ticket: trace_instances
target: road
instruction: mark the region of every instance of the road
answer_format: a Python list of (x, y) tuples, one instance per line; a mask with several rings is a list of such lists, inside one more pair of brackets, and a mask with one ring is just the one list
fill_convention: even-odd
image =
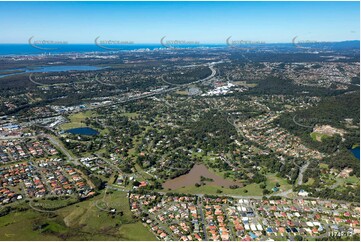
[(230, 121), (229, 117), (227, 117), (227, 122), (233, 126), (236, 130), (238, 134), (242, 137), (245, 137), (243, 131), (237, 126), (235, 121)]
[(69, 152), (63, 145), (63, 144), (55, 139), (55, 138), (48, 134), (43, 135), (55, 146), (59, 149), (61, 150), (61, 152), (67, 156), (68, 160), (76, 165), (80, 165), (80, 164), (77, 159), (74, 159)]
[(204, 216), (204, 214), (202, 208), (202, 201), (203, 197), (202, 196), (198, 196), (197, 201), (198, 204), (197, 205), (199, 212), (199, 213), (201, 216), (203, 228), (204, 238), (205, 241), (208, 241), (206, 226), (206, 222)]
[(1, 135), (0, 140), (10, 140), (19, 139), (32, 138), (36, 138), (36, 136), (8, 136), (4, 137), (6, 136), (2, 136)]
[(47, 138), (50, 142), (64, 154), (67, 156), (68, 160), (72, 162), (76, 165), (80, 165), (80, 164), (77, 159), (74, 159), (72, 155), (69, 152), (63, 145), (62, 143), (57, 140), (52, 136), (48, 134), (43, 134), (45, 135), (33, 136), (22, 136), (24, 137), (14, 136), (0, 137), (0, 140), (8, 140), (21, 139), (25, 139), (34, 138), (43, 137)]
[(178, 85), (174, 87), (158, 91), (151, 93), (144, 94), (142, 95), (125, 98), (124, 100), (120, 100), (115, 102), (105, 104), (93, 107), (89, 107), (87, 108), (88, 110), (93, 109), (104, 108), (102, 107), (110, 106), (118, 104), (126, 103), (126, 102), (138, 100), (154, 96), (163, 94), (165, 93), (179, 90), (195, 84), (203, 82), (208, 81), (213, 78), (216, 74), (216, 70), (214, 69), (214, 65), (218, 63), (209, 63), (208, 66), (212, 72), (211, 75), (203, 79), (202, 79), (192, 82), (186, 84)]
[(32, 203), (34, 201), (32, 200), (29, 201), (29, 206), (34, 210), (39, 212), (48, 213), (55, 213), (55, 211), (49, 210), (45, 210), (34, 207)]
[[(212, 72), (211, 75), (205, 78), (189, 83), (170, 88), (156, 92), (146, 94), (133, 97), (130, 97), (113, 103), (109, 103), (102, 105), (86, 108), (89, 109), (93, 109), (102, 108), (106, 106), (110, 106), (118, 104), (124, 103), (154, 96), (162, 94), (184, 88), (188, 86), (206, 81), (207, 81), (213, 78), (216, 74), (216, 70), (214, 69), (214, 65), (218, 63), (213, 62), (208, 64), (208, 66)], [(68, 160), (72, 162), (76, 165), (81, 165), (78, 161), (78, 159), (74, 159), (72, 155), (69, 152), (63, 145), (63, 144), (50, 135), (45, 135), (50, 141), (52, 144), (58, 148), (67, 156)], [(11, 137), (0, 137), (0, 139), (11, 139)], [(29, 137), (16, 137), (19, 138), (31, 138)], [(52, 130), (46, 127), (44, 127), (51, 131), (53, 131)]]
[(310, 163), (308, 160), (306, 164), (304, 164), (301, 168), (300, 166), (299, 174), (297, 179), (297, 183), (298, 185), (302, 185), (303, 183), (303, 175), (304, 173), (307, 169)]

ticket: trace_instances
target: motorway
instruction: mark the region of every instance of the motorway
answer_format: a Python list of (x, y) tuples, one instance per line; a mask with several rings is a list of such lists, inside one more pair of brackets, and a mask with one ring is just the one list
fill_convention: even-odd
[(216, 74), (217, 73), (215, 69), (214, 70), (214, 65), (221, 62), (216, 62), (218, 63), (212, 63), (208, 64), (208, 66), (212, 72), (211, 75), (205, 78), (192, 82), (186, 84), (178, 85), (177, 86), (158, 91), (150, 93), (144, 94), (138, 96), (134, 96), (126, 98), (122, 100), (118, 100), (118, 101), (105, 104), (92, 107), (88, 107), (87, 109), (96, 109), (104, 107), (109, 106), (115, 105), (137, 100), (163, 94), (166, 93), (179, 90), (179, 89), (183, 89), (189, 86), (203, 82), (211, 80)]

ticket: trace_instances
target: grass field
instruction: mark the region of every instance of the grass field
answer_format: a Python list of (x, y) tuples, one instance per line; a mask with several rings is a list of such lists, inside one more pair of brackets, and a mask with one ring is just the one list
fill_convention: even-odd
[[(242, 188), (234, 189), (227, 188), (223, 188), (219, 186), (213, 185), (204, 185), (199, 187), (193, 186), (188, 186), (173, 190), (170, 191), (172, 192), (180, 193), (193, 194), (207, 194), (218, 195), (222, 194), (235, 195), (256, 196), (261, 196), (262, 194), (262, 189), (259, 188), (259, 185), (255, 184), (251, 184)], [(222, 193), (217, 193), (217, 189), (222, 191)], [(169, 191), (164, 189), (164, 193)], [(246, 194), (245, 190), (249, 190)]]
[(292, 185), (288, 183), (286, 179), (279, 177), (275, 176), (277, 175), (273, 173), (269, 173), (265, 176), (267, 177), (266, 187), (269, 191), (270, 190), (277, 185), (275, 184), (278, 183), (280, 184), (280, 187), (278, 187), (284, 191), (287, 190), (292, 189)]
[(340, 185), (339, 186), (343, 188), (347, 185), (349, 185), (358, 186), (360, 183), (360, 179), (358, 178), (354, 175), (355, 176), (350, 176), (346, 178), (336, 178), (336, 183), (337, 181)]
[[(103, 190), (100, 195), (85, 201), (78, 203), (56, 210), (55, 213), (43, 213), (33, 210), (27, 205), (28, 210), (19, 212), (13, 212), (7, 215), (0, 217), (0, 239), (3, 240), (155, 240), (156, 238), (150, 231), (134, 218), (129, 208), (129, 203), (125, 192), (113, 191), (107, 193)], [(122, 211), (124, 215), (118, 214), (113, 216), (107, 212), (107, 203), (110, 208), (115, 208), (118, 212)], [(26, 204), (21, 205), (26, 207)]]
[(323, 134), (315, 132), (312, 132), (310, 135), (313, 140), (316, 141), (322, 142), (323, 139), (330, 137), (330, 136)]
[(90, 111), (76, 113), (71, 115), (68, 117), (70, 121), (69, 123), (65, 123), (60, 126), (60, 128), (64, 130), (76, 128), (83, 127), (87, 126), (83, 123), (87, 117), (88, 119), (96, 114), (94, 112), (89, 110)]
[(324, 163), (319, 163), (320, 170), (321, 169), (329, 169), (329, 165)]
[(52, 210), (64, 207), (72, 203), (74, 203), (78, 201), (76, 197), (72, 196), (67, 198), (55, 200), (44, 199), (40, 199), (35, 201), (32, 201), (31, 203), (33, 207), (46, 210)]
[(60, 239), (58, 237), (51, 234), (45, 233), (40, 232), (42, 231), (33, 231), (33, 225), (41, 218), (41, 214), (32, 210), (21, 212), (15, 212), (2, 217), (0, 217), (0, 240), (56, 240)]
[[(190, 194), (210, 194), (217, 195), (222, 194), (233, 195), (256, 196), (262, 196), (263, 189), (260, 188), (260, 184), (250, 184), (244, 187), (235, 189), (226, 188), (226, 187), (223, 188), (219, 186), (213, 185), (204, 185), (199, 187), (193, 186), (188, 186), (173, 190), (170, 192), (174, 192)], [(268, 174), (267, 179), (266, 186), (269, 191), (275, 186), (277, 182), (280, 184), (280, 190), (285, 191), (291, 189), (292, 185), (288, 184), (286, 180), (282, 178), (278, 178), (275, 174)], [(223, 193), (217, 193), (217, 190), (221, 190)], [(163, 192), (168, 192), (168, 190), (164, 189)]]
[[(201, 189), (197, 189), (194, 185), (194, 188), (192, 187), (181, 188), (180, 191), (188, 190), (191, 192), (184, 192), (187, 193), (201, 193), (200, 191), (205, 189), (211, 193), (211, 194), (215, 194), (218, 189), (222, 190), (226, 194), (234, 195), (257, 196), (261, 196), (263, 191), (264, 190), (260, 188), (260, 184), (250, 184), (242, 188), (234, 189), (225, 188), (214, 186), (209, 186), (209, 185), (198, 187)], [(267, 176), (266, 188), (271, 191), (271, 189), (275, 187), (278, 182), (280, 186), (279, 189), (283, 191), (287, 190), (292, 189), (292, 185), (287, 183), (286, 179), (279, 177), (277, 177), (275, 173), (270, 173), (266, 174), (266, 178)], [(203, 158), (204, 162), (209, 164), (216, 161), (214, 157), (202, 155), (202, 154), (193, 153), (194, 156), (198, 156)], [(209, 168), (208, 170), (213, 173), (221, 177), (223, 177), (226, 172), (225, 171), (221, 171), (217, 169), (213, 169)], [(232, 180), (233, 176), (231, 175), (227, 180)]]
[[(235, 189), (231, 189), (227, 187), (223, 187), (214, 185), (210, 185), (206, 184), (199, 187), (193, 186), (188, 186), (173, 190), (170, 191), (174, 192), (194, 194), (211, 194), (215, 195), (220, 194), (236, 195), (253, 196), (263, 196), (263, 189), (260, 188), (260, 184), (250, 184), (243, 187)], [(279, 177), (277, 177), (275, 173), (270, 173), (266, 174), (266, 178), (267, 176), (266, 188), (271, 191), (271, 189), (275, 187), (277, 182), (281, 186), (279, 187), (280, 191), (284, 191), (292, 189), (292, 185), (288, 184), (286, 179)], [(220, 171), (219, 169), (215, 169), (209, 168), (209, 164), (216, 162), (216, 158), (202, 153), (193, 153), (192, 156), (197, 157), (203, 160), (204, 164), (208, 164), (208, 170), (212, 173), (216, 174), (217, 176), (224, 177), (225, 171)], [(229, 180), (234, 180), (232, 175), (226, 179)], [(222, 191), (222, 193), (217, 193), (218, 189)], [(170, 190), (164, 189), (162, 191), (166, 192)]]
[(126, 112), (122, 114), (124, 116), (130, 118), (138, 117), (140, 115), (138, 113), (132, 112), (134, 113), (128, 112)]
[(127, 240), (147, 241), (153, 241), (157, 240), (155, 236), (149, 231), (149, 229), (144, 226), (141, 222), (137, 222), (137, 223), (130, 224), (126, 224), (122, 225), (119, 231), (121, 237)]
[(310, 186), (314, 183), (315, 179), (313, 178), (309, 178), (307, 182), (308, 183), (303, 184), (306, 185), (310, 185)]

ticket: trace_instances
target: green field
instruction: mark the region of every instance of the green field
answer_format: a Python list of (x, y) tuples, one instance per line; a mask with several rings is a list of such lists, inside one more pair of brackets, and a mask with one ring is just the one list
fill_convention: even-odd
[[(260, 188), (260, 184), (253, 183), (245, 186), (241, 188), (233, 189), (228, 188), (214, 185), (203, 185), (199, 187), (193, 186), (188, 186), (173, 190), (171, 192), (191, 194), (207, 194), (218, 195), (222, 194), (233, 195), (256, 196), (262, 196), (263, 189)], [(267, 177), (266, 187), (269, 191), (275, 186), (277, 182), (280, 184), (280, 190), (284, 191), (292, 189), (292, 185), (288, 184), (286, 180), (278, 177), (274, 174), (268, 174)], [(217, 190), (221, 190), (223, 193), (217, 193)], [(164, 189), (163, 192), (168, 192), (168, 190)], [(277, 193), (272, 194), (278, 194)]]
[(324, 163), (319, 163), (320, 170), (321, 169), (329, 169), (329, 165)]
[(83, 127), (87, 126), (84, 124), (86, 118), (89, 118), (95, 115), (96, 114), (92, 111), (87, 111), (85, 112), (81, 112), (73, 114), (72, 114), (67, 118), (71, 121), (69, 123), (65, 123), (60, 126), (60, 128), (64, 130), (76, 128)]
[(359, 186), (360, 184), (360, 179), (358, 178), (354, 175), (352, 176), (350, 176), (346, 178), (336, 178), (336, 182), (340, 185), (338, 187), (343, 189), (344, 188), (348, 185), (355, 186)]
[(131, 113), (133, 112), (126, 112), (121, 115), (129, 118), (131, 118), (138, 117), (139, 115), (139, 114), (135, 112)]
[[(104, 190), (100, 195), (85, 201), (68, 206), (57, 210), (53, 213), (39, 212), (32, 209), (25, 202), (21, 206), (28, 209), (20, 212), (11, 212), (10, 214), (0, 217), (0, 239), (3, 240), (156, 240), (155, 236), (135, 218), (134, 219), (129, 207), (129, 203), (125, 193), (118, 191), (111, 191), (107, 194)], [(111, 208), (116, 208), (117, 214), (113, 215), (107, 212)]]
[(149, 231), (149, 229), (144, 226), (141, 222), (136, 222), (138, 223), (129, 224), (125, 224), (122, 226), (121, 227), (119, 232), (121, 237), (127, 240), (146, 241), (153, 241), (157, 240), (155, 236)]
[(14, 212), (5, 216), (0, 217), (0, 240), (57, 240), (58, 238), (57, 236), (47, 233), (43, 233), (40, 231), (33, 231), (33, 226), (36, 222), (40, 220), (42, 216), (41, 214), (32, 210), (28, 210), (23, 212)]
[(323, 139), (330, 137), (330, 136), (323, 134), (315, 132), (312, 132), (310, 135), (312, 139), (312, 140), (322, 142)]
[[(233, 195), (257, 196), (262, 196), (262, 188), (261, 190), (258, 184), (251, 184), (241, 188), (233, 189), (227, 188), (223, 188), (219, 186), (213, 185), (204, 185), (199, 187), (193, 186), (188, 186), (173, 190), (169, 191), (164, 189), (163, 193), (164, 192), (173, 192), (177, 193), (194, 194), (205, 194), (218, 195), (222, 194)], [(222, 191), (222, 193), (217, 193), (217, 189)], [(245, 190), (249, 190), (246, 194)]]
[[(175, 190), (173, 191), (178, 191), (184, 193), (194, 193), (192, 194), (202, 193), (217, 194), (217, 190), (222, 190), (224, 194), (234, 195), (257, 196), (262, 196), (263, 189), (260, 188), (260, 184), (250, 184), (241, 188), (233, 189), (227, 188), (223, 188), (219, 186), (215, 186), (205, 185), (198, 188), (194, 186), (186, 187)], [(277, 177), (275, 173), (267, 173), (265, 176), (267, 177), (266, 186), (267, 189), (270, 190), (276, 186), (276, 183), (279, 183), (280, 187), (279, 186), (280, 191), (284, 191), (292, 189), (292, 185), (288, 184), (285, 178)], [(199, 153), (193, 153), (193, 157), (194, 156), (202, 158), (205, 164), (209, 164), (216, 162), (216, 159), (206, 155)], [(216, 169), (209, 168), (209, 165), (208, 165), (209, 171), (221, 177), (227, 172)], [(231, 180), (234, 178), (232, 174), (226, 180)]]

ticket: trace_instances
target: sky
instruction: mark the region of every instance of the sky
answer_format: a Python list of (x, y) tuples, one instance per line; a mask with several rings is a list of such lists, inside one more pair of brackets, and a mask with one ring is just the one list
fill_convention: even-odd
[(33, 40), (62, 41), (70, 44), (83, 43), (94, 43), (94, 39), (99, 36), (99, 40), (126, 41), (131, 41), (135, 43), (159, 43), (161, 38), (166, 36), (166, 40), (195, 41), (202, 43), (225, 43), (226, 39), (231, 36), (233, 41), (260, 41), (268, 43), (290, 43), (294, 37), (298, 36), (298, 41), (331, 41), (360, 40), (360, 7), (359, 2), (0, 2), (0, 43), (27, 43), (29, 38), (34, 36)]

